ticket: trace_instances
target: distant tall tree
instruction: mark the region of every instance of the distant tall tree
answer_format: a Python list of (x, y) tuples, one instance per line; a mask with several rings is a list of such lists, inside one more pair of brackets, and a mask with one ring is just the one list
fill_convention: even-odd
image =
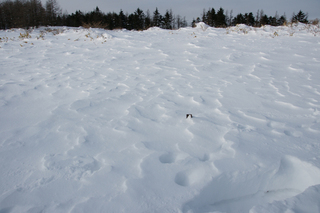
[(152, 26), (150, 12), (151, 11), (147, 10), (145, 18), (145, 29), (147, 29), (151, 27)]
[(40, 0), (29, 0), (27, 4), (28, 16), (28, 25), (27, 27), (31, 26), (35, 26), (38, 27), (38, 26), (43, 24), (44, 16), (45, 12), (43, 6), (42, 8), (42, 4)]
[(175, 19), (175, 21), (176, 25), (174, 25), (178, 28), (177, 29), (185, 27), (187, 27), (187, 23), (185, 17), (183, 18), (182, 19), (180, 15), (177, 15)]
[(48, 25), (56, 25), (56, 21), (58, 16), (62, 14), (62, 11), (57, 1), (55, 0), (47, 0), (46, 5), (46, 20)]
[(207, 24), (212, 27), (215, 25), (216, 19), (216, 13), (214, 8), (210, 9), (209, 9), (207, 13), (207, 21), (206, 25)]
[(85, 23), (84, 13), (79, 10), (74, 13), (76, 14), (72, 13), (72, 14), (68, 16), (66, 21), (68, 26), (78, 27), (82, 25), (83, 23), (84, 21)]
[(179, 15), (177, 15), (175, 19), (176, 23), (176, 25), (178, 29), (182, 27), (181, 26), (182, 24), (181, 25), (182, 21), (181, 16)]
[(265, 25), (268, 21), (266, 18), (268, 16), (265, 15), (263, 10), (261, 8), (259, 16), (259, 26)]
[(260, 27), (261, 26), (260, 23), (260, 10), (258, 10), (256, 14), (255, 21), (255, 25), (253, 26), (257, 27)]
[(233, 17), (233, 10), (231, 10), (230, 13), (229, 18), (229, 22), (230, 20), (229, 27), (232, 23)]
[(22, 28), (26, 26), (26, 7), (25, 3), (20, 0), (16, 0), (11, 4), (12, 6), (12, 15), (13, 15), (12, 19), (12, 23), (14, 27)]
[(128, 14), (128, 20), (127, 18), (128, 22), (126, 29), (131, 30), (135, 29), (134, 26), (135, 28), (134, 24), (135, 18), (134, 19), (134, 14), (130, 14), (129, 16)]
[(185, 17), (184, 17), (182, 21), (182, 23), (181, 27), (187, 27), (188, 25), (188, 24)]
[(246, 25), (250, 26), (254, 26), (255, 20), (253, 14), (251, 12), (248, 14), (246, 13), (244, 18), (246, 19)]
[(136, 8), (138, 9), (134, 12), (133, 19), (133, 28), (137, 30), (143, 30), (144, 28), (144, 24), (145, 16), (143, 10), (140, 9), (140, 8)]
[(246, 20), (243, 14), (241, 13), (239, 13), (233, 20), (233, 22), (232, 20), (233, 25), (242, 24), (246, 24)]
[[(97, 5), (96, 9), (86, 14), (85, 14), (83, 26), (90, 27), (98, 28), (102, 28), (111, 23), (106, 23), (106, 20), (104, 19), (105, 15), (99, 8)], [(114, 25), (118, 25), (118, 16), (114, 12), (109, 14), (107, 15), (109, 15), (112, 22), (110, 26), (112, 27), (112, 29), (116, 26)]]
[(172, 25), (173, 21), (173, 17), (171, 9), (170, 11), (167, 10), (163, 18), (163, 28), (166, 29), (172, 29), (173, 27)]
[(203, 22), (207, 24), (208, 22), (207, 11), (206, 13), (205, 9), (203, 9), (202, 19), (202, 23)]
[(281, 16), (277, 21), (277, 26), (279, 26), (283, 25), (287, 22), (285, 13), (284, 15)]
[(261, 27), (263, 25), (268, 25), (269, 24), (269, 20), (268, 16), (263, 13), (263, 10), (261, 10), (260, 17), (260, 23)]
[(216, 27), (225, 27), (226, 25), (226, 16), (225, 16), (223, 8), (220, 7), (220, 8), (217, 13), (216, 18), (215, 28)]
[(161, 16), (158, 10), (158, 9), (157, 7), (153, 14), (152, 25), (156, 27), (160, 27), (161, 25)]
[(230, 26), (232, 21), (232, 16), (233, 10), (231, 10), (230, 15), (228, 10), (227, 9), (226, 14), (226, 26)]
[(175, 15), (174, 17), (173, 13), (171, 8), (170, 11), (170, 15), (172, 20), (171, 21), (171, 25), (172, 29), (176, 29)]
[(291, 19), (291, 22), (296, 23), (294, 22), (308, 23), (308, 14), (303, 13), (301, 10), (300, 10), (296, 16), (293, 12), (293, 15)]
[(123, 13), (122, 8), (119, 13), (119, 24), (118, 24), (120, 29), (128, 27), (127, 26), (127, 18), (125, 14)]
[(264, 15), (261, 19), (261, 24), (264, 25), (269, 25), (270, 23), (270, 18), (266, 15)]
[(12, 1), (8, 0), (1, 2), (1, 20), (3, 28), (1, 29), (6, 29), (14, 27), (14, 3)]
[(192, 27), (196, 27), (196, 21), (193, 17), (193, 20), (191, 24)]
[(274, 17), (273, 17), (271, 25), (275, 26), (279, 26), (278, 25), (279, 16), (277, 10)]

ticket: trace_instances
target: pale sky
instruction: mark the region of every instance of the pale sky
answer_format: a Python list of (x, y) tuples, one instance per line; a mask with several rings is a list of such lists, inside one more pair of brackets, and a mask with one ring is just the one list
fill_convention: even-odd
[(106, 13), (109, 12), (114, 12), (119, 13), (121, 8), (124, 12), (133, 13), (138, 7), (145, 12), (149, 9), (151, 16), (157, 7), (160, 12), (163, 16), (167, 9), (172, 9), (174, 15), (179, 15), (186, 18), (189, 24), (193, 18), (201, 17), (203, 9), (215, 8), (216, 12), (221, 6), (224, 10), (233, 11), (233, 17), (239, 13), (251, 12), (255, 15), (260, 8), (269, 16), (274, 16), (277, 11), (279, 15), (286, 14), (287, 19), (291, 18), (293, 13), (296, 13), (301, 10), (309, 15), (309, 20), (311, 19), (320, 18), (320, 0), (151, 0), (89, 0), (91, 1), (83, 0), (69, 0), (65, 1), (61, 0), (57, 0), (61, 8), (69, 14), (73, 13), (77, 10), (81, 10), (83, 12), (90, 12), (98, 6), (102, 12)]

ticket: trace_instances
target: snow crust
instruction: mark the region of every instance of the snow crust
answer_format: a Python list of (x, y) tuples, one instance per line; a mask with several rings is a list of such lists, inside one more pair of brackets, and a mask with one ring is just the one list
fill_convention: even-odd
[[(155, 28), (140, 32), (123, 30), (109, 31), (98, 29), (68, 28), (40, 28), (27, 32), (21, 29), (0, 31), (0, 185), (0, 212), (187, 212), (191, 213), (214, 212), (238, 213), (243, 212), (319, 212), (320, 160), (320, 47), (319, 26), (301, 25), (253, 28), (243, 25), (226, 29), (212, 28), (201, 23), (195, 28), (186, 28), (172, 31)], [(192, 118), (186, 118), (186, 114), (193, 114)]]

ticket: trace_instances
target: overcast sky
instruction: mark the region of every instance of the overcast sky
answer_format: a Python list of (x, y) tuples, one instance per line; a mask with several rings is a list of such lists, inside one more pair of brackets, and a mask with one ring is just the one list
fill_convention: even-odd
[(179, 15), (187, 19), (188, 23), (192, 21), (193, 18), (201, 17), (203, 9), (215, 8), (216, 12), (221, 7), (225, 10), (232, 11), (234, 16), (240, 13), (253, 12), (254, 16), (258, 9), (262, 10), (269, 16), (274, 16), (277, 11), (279, 15), (286, 14), (287, 19), (291, 18), (293, 12), (296, 13), (301, 9), (303, 12), (308, 13), (310, 19), (320, 18), (320, 0), (89, 0), (57, 0), (62, 9), (70, 14), (75, 12), (76, 10), (80, 10), (83, 12), (90, 12), (98, 6), (102, 12), (114, 12), (119, 13), (121, 8), (124, 12), (133, 13), (138, 7), (145, 12), (149, 9), (151, 16), (157, 7), (161, 15), (162, 14), (163, 16), (167, 9), (172, 9), (174, 15)]

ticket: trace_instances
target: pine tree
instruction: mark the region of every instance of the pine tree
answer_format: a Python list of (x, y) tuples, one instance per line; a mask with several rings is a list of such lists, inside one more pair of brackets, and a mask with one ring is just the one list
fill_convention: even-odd
[(233, 25), (241, 24), (245, 24), (246, 22), (246, 20), (242, 13), (239, 13), (233, 20)]
[(304, 13), (300, 10), (297, 15), (293, 14), (291, 21), (292, 22), (294, 23), (299, 22), (304, 23), (308, 23), (308, 14), (307, 14)]
[(281, 16), (277, 21), (277, 26), (279, 26), (283, 25), (287, 22), (285, 13), (284, 15)]
[(173, 18), (172, 11), (169, 11), (167, 10), (164, 16), (163, 21), (163, 28), (166, 29), (171, 29), (174, 27), (172, 26)]
[(225, 16), (223, 8), (220, 8), (218, 12), (217, 11), (216, 22), (215, 27), (225, 27), (226, 25), (226, 16)]
[(214, 8), (213, 7), (210, 11), (210, 8), (208, 12), (207, 13), (207, 24), (212, 27), (215, 25), (216, 17), (216, 13)]
[(159, 27), (161, 26), (161, 16), (158, 10), (158, 9), (157, 7), (153, 14), (152, 25), (152, 26)]
[(193, 28), (196, 27), (196, 21), (193, 17), (193, 20), (191, 24), (191, 25)]
[(134, 12), (133, 21), (133, 28), (137, 30), (144, 30), (144, 24), (145, 16), (143, 11), (139, 8), (136, 8), (138, 9)]
[(187, 27), (188, 25), (185, 17), (184, 17), (181, 23), (181, 27)]
[(250, 26), (254, 26), (255, 20), (253, 14), (251, 13), (247, 14), (246, 12), (245, 17), (246, 21), (246, 25)]
[(122, 8), (119, 13), (119, 27), (120, 29), (128, 27), (127, 26), (127, 18), (124, 14), (122, 10)]

